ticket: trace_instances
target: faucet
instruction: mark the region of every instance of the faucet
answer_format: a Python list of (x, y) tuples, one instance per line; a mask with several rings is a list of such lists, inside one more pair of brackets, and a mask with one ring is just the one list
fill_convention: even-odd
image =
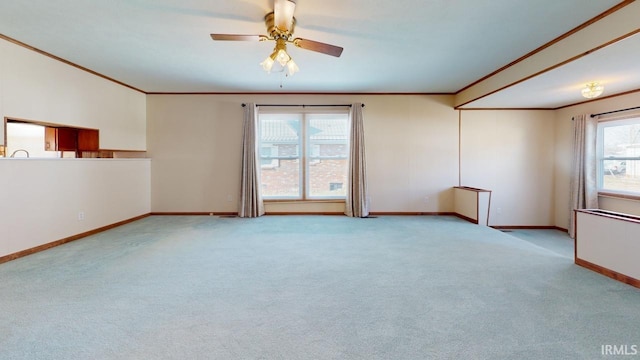
[(26, 153), (26, 157), (29, 158), (29, 152), (27, 150), (21, 149), (17, 149), (19, 150), (15, 150), (10, 156), (12, 158), (14, 158), (16, 153), (21, 151)]

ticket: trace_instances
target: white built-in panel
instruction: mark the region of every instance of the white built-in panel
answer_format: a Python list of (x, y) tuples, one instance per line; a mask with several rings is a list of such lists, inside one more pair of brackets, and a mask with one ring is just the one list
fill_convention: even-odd
[(18, 252), (133, 218), (150, 212), (150, 159), (41, 159), (7, 158), (0, 160), (0, 187), (1, 191), (0, 218), (0, 257)]
[(576, 258), (593, 264), (605, 269), (611, 270), (640, 281), (640, 217), (634, 217), (629, 215), (598, 210), (576, 211)]
[(461, 187), (454, 187), (454, 212), (468, 220), (480, 225), (487, 226), (489, 218), (490, 207), (491, 191), (477, 188), (463, 186)]

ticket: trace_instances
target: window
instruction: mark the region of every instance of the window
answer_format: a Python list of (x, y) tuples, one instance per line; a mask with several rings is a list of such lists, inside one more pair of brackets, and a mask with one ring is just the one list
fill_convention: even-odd
[(597, 150), (598, 156), (598, 185), (599, 191), (624, 194), (640, 195), (640, 118), (600, 122), (598, 126)]
[(348, 164), (348, 156), (349, 120), (347, 112), (319, 113), (302, 112), (296, 113), (276, 113), (260, 112), (259, 117), (259, 140), (262, 194), (265, 199), (344, 199), (346, 195), (346, 188)]

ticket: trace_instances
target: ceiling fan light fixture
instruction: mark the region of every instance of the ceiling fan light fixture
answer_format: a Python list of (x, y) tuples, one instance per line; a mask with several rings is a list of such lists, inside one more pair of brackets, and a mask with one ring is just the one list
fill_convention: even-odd
[(278, 50), (276, 58), (280, 65), (284, 67), (291, 59), (291, 58), (288, 54), (285, 49), (281, 49), (279, 50)]
[(287, 64), (288, 72), (289, 76), (293, 76), (295, 73), (299, 71), (299, 68), (295, 62), (291, 59)]
[[(336, 57), (340, 57), (343, 50), (341, 47), (312, 40), (299, 38), (294, 38), (293, 34), (296, 23), (296, 19), (294, 15), (297, 0), (274, 0), (274, 11), (267, 13), (264, 18), (265, 23), (268, 35), (211, 34), (211, 38), (216, 41), (275, 41), (275, 46), (272, 53), (263, 61), (259, 64), (267, 73), (276, 72), (283, 73), (286, 71), (286, 76), (292, 76), (300, 70), (297, 64), (293, 61), (286, 48), (286, 44), (290, 43), (299, 48), (316, 52)], [(276, 62), (278, 63), (275, 70), (273, 68)]]
[(287, 53), (286, 48), (286, 39), (280, 38), (276, 40), (276, 45), (272, 53), (260, 64), (264, 70), (268, 73), (270, 73), (276, 61), (284, 70), (285, 66), (289, 76), (291, 76), (300, 70), (296, 63), (292, 60), (291, 56)]
[(593, 82), (586, 84), (584, 88), (581, 91), (582, 96), (588, 99), (596, 98), (602, 94), (604, 90), (603, 86), (597, 82)]
[(262, 62), (260, 64), (264, 70), (268, 73), (270, 73), (273, 66), (275, 62), (275, 52), (269, 56)]

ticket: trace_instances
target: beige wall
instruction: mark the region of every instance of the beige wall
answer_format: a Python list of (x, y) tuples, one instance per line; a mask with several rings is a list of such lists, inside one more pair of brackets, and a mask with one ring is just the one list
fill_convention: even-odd
[(554, 176), (554, 111), (498, 110), (463, 110), (461, 114), (461, 185), (482, 188), (492, 191), (489, 225), (496, 226), (507, 225), (530, 226), (551, 226), (554, 221)]
[(147, 100), (148, 131), (147, 138), (147, 155), (152, 158), (151, 199), (151, 210), (157, 212), (228, 212), (237, 211), (235, 204), (239, 186), (240, 141), (242, 129), (242, 109), (239, 101), (227, 97), (216, 100), (215, 96), (181, 95), (179, 96), (149, 96)]
[[(237, 196), (239, 192), (241, 139), (242, 133), (242, 102), (252, 102), (270, 104), (348, 104), (356, 101), (364, 103), (365, 132), (372, 212), (452, 212), (452, 186), (457, 185), (458, 175), (458, 129), (457, 112), (452, 109), (452, 96), (428, 96), (406, 95), (399, 96), (365, 95), (152, 95), (147, 98), (148, 132), (148, 153), (152, 159), (151, 210), (157, 212), (237, 212)], [(267, 206), (267, 211), (336, 211), (336, 204), (317, 205), (312, 207), (287, 204)]]
[[(0, 109), (2, 117), (7, 117), (83, 127), (100, 129), (100, 146), (106, 149), (145, 150), (146, 144), (146, 95), (37, 53), (28, 49), (0, 39)], [(0, 141), (4, 143), (4, 130), (1, 125)]]
[[(0, 159), (0, 188), (2, 192), (0, 211), (0, 257), (138, 216), (149, 213), (149, 201), (150, 161), (146, 159), (16, 159)], [(84, 220), (79, 220), (78, 212), (84, 212)]]
[[(152, 159), (151, 210), (157, 212), (237, 212), (237, 195), (239, 191), (242, 102), (306, 104), (364, 102), (364, 113), (372, 212), (453, 212), (452, 186), (457, 186), (459, 173), (463, 185), (493, 190), (490, 225), (519, 226), (555, 226), (555, 119), (553, 111), (518, 111), (512, 110), (462, 111), (459, 124), (459, 112), (452, 109), (449, 96), (383, 95), (150, 95), (147, 101), (148, 127), (148, 153)], [(334, 204), (285, 204), (267, 205), (267, 212), (339, 212), (342, 206)]]
[[(574, 115), (598, 113), (639, 106), (640, 100), (640, 92), (591, 102), (557, 110), (555, 114), (556, 153), (555, 164), (555, 181), (556, 187), (554, 195), (555, 199), (555, 221), (557, 227), (568, 227), (570, 217), (569, 204), (569, 191), (573, 129), (571, 119)], [(600, 197), (599, 202), (600, 208), (608, 210), (640, 215), (640, 201)], [(640, 114), (639, 110), (625, 114)]]

